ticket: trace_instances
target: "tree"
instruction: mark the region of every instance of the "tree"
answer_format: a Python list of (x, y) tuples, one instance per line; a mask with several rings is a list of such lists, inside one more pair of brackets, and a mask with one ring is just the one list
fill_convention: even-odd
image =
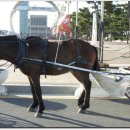
[(127, 4), (123, 4), (119, 5), (120, 4), (114, 5), (113, 5), (111, 1), (105, 1), (105, 14), (104, 19), (105, 27), (104, 25), (105, 29), (105, 36), (110, 38), (110, 41), (112, 41), (112, 39), (120, 39), (122, 40), (127, 38), (126, 35), (127, 37), (128, 23), (128, 6)]
[[(84, 35), (88, 36), (87, 37), (91, 35), (92, 31), (92, 15), (89, 10), (88, 8), (82, 8), (84, 9), (79, 9), (78, 16), (79, 21), (78, 22), (78, 29), (79, 37), (82, 37)], [(70, 16), (71, 18), (71, 22), (70, 26), (71, 24), (71, 28), (73, 31), (73, 36), (75, 33), (75, 28), (76, 24), (75, 26), (76, 22), (75, 23), (76, 19), (76, 12), (75, 12)]]
[[(128, 21), (128, 4), (118, 4), (114, 5), (113, 2), (114, 1), (104, 1), (104, 37), (108, 37), (110, 41), (118, 39), (124, 40), (128, 39), (129, 22)], [(79, 36), (82, 37), (84, 35), (90, 36), (92, 32), (92, 13), (94, 12), (90, 12), (88, 8), (82, 8), (84, 9), (79, 9), (78, 16), (78, 22)], [(92, 1), (87, 1), (87, 3), (91, 4), (94, 9), (95, 12), (96, 10), (98, 21), (98, 26), (100, 22), (100, 6), (101, 2), (99, 1), (96, 2)], [(76, 13), (74, 12), (71, 16), (71, 28), (73, 31), (73, 36), (75, 32), (75, 25), (76, 17)]]

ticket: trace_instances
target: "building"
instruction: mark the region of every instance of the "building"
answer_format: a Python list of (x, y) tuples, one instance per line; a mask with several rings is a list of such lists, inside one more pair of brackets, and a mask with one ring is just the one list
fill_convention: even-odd
[[(28, 34), (28, 12), (25, 8), (25, 10), (20, 10), (20, 35), (22, 36)], [(29, 1), (26, 1), (22, 3), (19, 5), (26, 8), (29, 6)]]
[(30, 15), (30, 19), (29, 22), (30, 20), (29, 25), (29, 35), (31, 36), (35, 36), (48, 37), (52, 34), (50, 29), (51, 28), (47, 27), (47, 15)]
[(26, 2), (22, 2), (17, 8), (18, 11), (19, 9), (20, 13), (20, 35), (23, 36), (35, 36), (50, 37), (52, 34), (51, 28), (49, 27), (47, 27), (47, 21), (48, 23), (47, 15), (30, 15), (29, 17), (28, 12), (29, 11), (41, 11), (54, 12), (56, 11), (54, 7), (33, 7), (29, 6), (29, 1), (24, 1)]

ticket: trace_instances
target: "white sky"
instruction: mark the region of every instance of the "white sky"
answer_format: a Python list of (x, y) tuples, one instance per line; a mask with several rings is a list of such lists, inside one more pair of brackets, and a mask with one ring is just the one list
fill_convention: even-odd
[[(10, 30), (10, 14), (14, 6), (17, 2), (19, 0), (15, 1), (17, 0), (0, 0), (0, 29), (5, 30)], [(19, 11), (17, 11), (13, 17), (13, 26), (16, 33), (19, 33)], [(48, 17), (48, 26), (52, 26), (56, 18), (57, 14), (57, 13), (53, 14), (49, 14)], [(47, 2), (43, 2), (43, 0), (41, 2), (37, 0), (31, 0), (34, 2), (30, 2), (30, 5), (36, 5), (45, 6), (45, 3), (48, 4)], [(68, 12), (73, 13), (71, 12), (76, 11), (77, 5), (76, 7), (77, 2), (75, 1), (73, 2), (72, 2), (69, 8), (71, 10)], [(78, 2), (78, 6), (79, 8), (88, 7), (87, 3), (83, 0), (80, 0), (80, 2)], [(33, 14), (36, 13), (34, 14), (38, 14), (38, 11), (34, 11), (36, 12), (33, 11)], [(40, 14), (47, 14), (47, 12), (40, 12)], [(121, 0), (119, 1), (126, 2), (127, 2), (127, 0)], [(32, 13), (31, 11), (30, 14)], [(61, 1), (63, 0), (59, 0)]]
[[(5, 30), (10, 30), (10, 14), (14, 6), (17, 2), (18, 1), (12, 0), (0, 0), (0, 29)], [(14, 14), (13, 19), (13, 23), (14, 29), (16, 33), (19, 33), (19, 11), (18, 11)], [(48, 16), (48, 26), (52, 26), (52, 25), (54, 22), (57, 15), (57, 13), (54, 14), (56, 15), (52, 14), (54, 15), (50, 14)], [(43, 6), (41, 5), (45, 6), (45, 3), (47, 4), (49, 3), (43, 2), (44, 1), (40, 2), (38, 0), (36, 1), (32, 0), (34, 1), (29, 3), (31, 4), (28, 5), (38, 5)], [(72, 2), (69, 9), (71, 10), (69, 11), (70, 13), (77, 10), (75, 9), (77, 8), (76, 5), (77, 2)], [(80, 8), (87, 6), (87, 3), (83, 1), (82, 2), (78, 2), (78, 6)], [(41, 14), (45, 14), (48, 12), (40, 12)], [(34, 14), (38, 13), (38, 11), (36, 11), (34, 12), (33, 10), (33, 14), (36, 13)], [(30, 14), (32, 13), (31, 11)]]

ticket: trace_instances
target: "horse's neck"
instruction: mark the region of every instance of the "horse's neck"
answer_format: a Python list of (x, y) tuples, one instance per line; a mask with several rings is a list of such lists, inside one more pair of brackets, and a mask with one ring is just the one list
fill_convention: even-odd
[(0, 43), (0, 51), (2, 59), (6, 60), (12, 63), (13, 62), (14, 62), (17, 57), (18, 49), (18, 43), (12, 43), (8, 42), (10, 43)]

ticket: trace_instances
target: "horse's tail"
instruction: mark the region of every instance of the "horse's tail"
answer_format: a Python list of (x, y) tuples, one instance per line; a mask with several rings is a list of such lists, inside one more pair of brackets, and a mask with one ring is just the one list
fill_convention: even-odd
[(97, 48), (93, 46), (94, 49), (96, 53), (96, 58), (93, 68), (93, 70), (98, 70), (99, 72), (100, 68), (98, 60), (98, 53)]

